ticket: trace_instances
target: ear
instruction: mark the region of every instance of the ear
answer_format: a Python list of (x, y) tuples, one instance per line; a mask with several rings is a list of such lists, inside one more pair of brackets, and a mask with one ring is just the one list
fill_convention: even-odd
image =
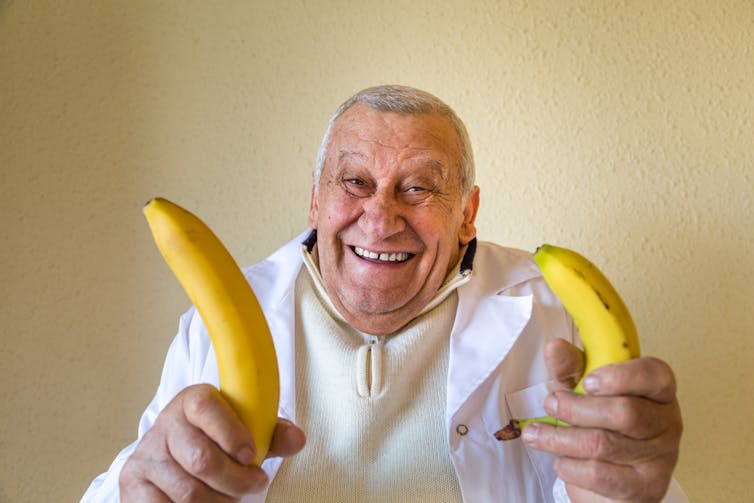
[(480, 188), (476, 185), (468, 196), (463, 211), (463, 221), (459, 230), (459, 242), (461, 246), (468, 244), (476, 235), (475, 221), (479, 207), (480, 201)]
[(313, 183), (311, 190), (311, 194), (310, 207), (307, 222), (311, 228), (316, 229), (318, 220), (318, 212), (317, 193), (315, 185)]

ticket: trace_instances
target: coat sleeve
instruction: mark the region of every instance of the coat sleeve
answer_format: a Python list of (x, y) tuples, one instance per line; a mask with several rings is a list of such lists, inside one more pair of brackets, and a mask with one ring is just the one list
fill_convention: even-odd
[(118, 453), (108, 470), (94, 479), (81, 499), (81, 503), (108, 502), (119, 502), (119, 476), (123, 466), (133, 452), (138, 442), (151, 427), (162, 409), (185, 387), (199, 381), (210, 343), (206, 337), (196, 337), (196, 334), (192, 335), (192, 327), (200, 319), (193, 308), (180, 318), (178, 333), (173, 340), (168, 350), (163, 368), (160, 382), (154, 398), (143, 413), (139, 422), (137, 439)]

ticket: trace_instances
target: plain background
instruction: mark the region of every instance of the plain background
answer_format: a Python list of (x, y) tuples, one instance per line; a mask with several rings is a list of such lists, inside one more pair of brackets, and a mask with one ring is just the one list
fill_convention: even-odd
[(748, 0), (525, 1), (418, 0), (383, 2), (325, 1), (0, 1), (0, 321), (3, 330), (0, 348), (0, 502), (77, 501), (93, 477), (106, 469), (118, 450), (135, 439), (138, 417), (154, 393), (165, 352), (188, 301), (155, 249), (140, 210), (152, 195), (166, 196), (202, 215), (244, 265), (258, 261), (304, 228), (309, 199), (310, 173), (326, 120), (343, 100), (361, 88), (386, 82), (424, 87), (447, 101), (466, 120), (475, 148), (482, 199), (479, 238), (531, 250), (544, 241), (578, 249), (596, 261), (614, 281), (637, 320), (644, 352), (669, 360), (677, 374), (686, 427), (677, 476), (693, 501), (750, 502), (752, 488), (754, 364), (754, 260), (754, 3)]

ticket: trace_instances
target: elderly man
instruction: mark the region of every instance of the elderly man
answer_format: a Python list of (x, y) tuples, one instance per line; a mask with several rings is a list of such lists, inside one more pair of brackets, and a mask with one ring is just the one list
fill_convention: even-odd
[[(595, 370), (585, 382), (587, 396), (577, 395), (552, 383), (569, 384), (584, 366), (572, 323), (527, 253), (477, 241), (475, 223), (481, 192), (474, 184), (473, 154), (464, 125), (447, 105), (425, 92), (395, 85), (363, 90), (341, 106), (331, 120), (321, 146), (314, 175), (307, 232), (246, 272), (271, 326), (281, 370), (280, 418), (268, 458), (261, 468), (248, 465), (254, 453), (254, 440), (218, 392), (216, 363), (204, 325), (193, 309), (181, 318), (179, 332), (169, 350), (158, 392), (141, 419), (138, 441), (120, 453), (108, 472), (94, 480), (83, 500), (162, 501), (448, 501), (485, 502), (686, 501), (671, 476), (677, 459), (682, 426), (672, 370), (663, 362), (647, 357)], [(570, 429), (537, 424), (526, 428), (521, 440), (500, 443), (493, 434), (512, 418), (541, 415), (546, 412), (574, 425)]]

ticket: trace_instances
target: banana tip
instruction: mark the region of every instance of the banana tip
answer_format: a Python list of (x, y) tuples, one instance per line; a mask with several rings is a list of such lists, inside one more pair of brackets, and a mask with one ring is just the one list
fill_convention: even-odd
[(515, 439), (521, 437), (521, 427), (519, 421), (514, 419), (509, 422), (510, 423), (494, 433), (494, 437), (499, 441), (506, 441)]
[(158, 197), (153, 197), (148, 200), (142, 207), (144, 210), (154, 203), (157, 202), (161, 201), (165, 201), (165, 199), (161, 197), (157, 196)]

